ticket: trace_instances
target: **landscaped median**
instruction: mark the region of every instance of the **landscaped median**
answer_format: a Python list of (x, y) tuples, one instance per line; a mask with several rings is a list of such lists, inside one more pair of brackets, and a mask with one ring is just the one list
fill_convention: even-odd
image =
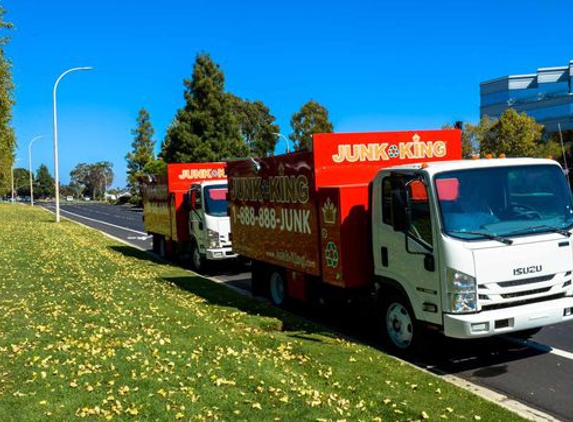
[(69, 221), (56, 224), (52, 215), (41, 209), (0, 203), (0, 417), (2, 421), (88, 418), (148, 420), (203, 420), (300, 421), (353, 420), (371, 421), (404, 420), (520, 420), (516, 415), (371, 348), (344, 340), (326, 330), (176, 267), (157, 262), (150, 256)]

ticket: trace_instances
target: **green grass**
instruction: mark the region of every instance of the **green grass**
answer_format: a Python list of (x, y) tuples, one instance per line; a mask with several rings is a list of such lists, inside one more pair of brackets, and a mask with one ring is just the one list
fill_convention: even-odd
[(318, 421), (323, 420), (373, 421), (402, 420), (520, 420), (516, 415), (371, 348), (339, 338), (334, 333), (201, 278), (191, 272), (155, 261), (148, 255), (65, 220), (55, 225), (53, 216), (40, 209), (0, 203), (0, 421), (69, 420), (73, 419), (186, 420)]

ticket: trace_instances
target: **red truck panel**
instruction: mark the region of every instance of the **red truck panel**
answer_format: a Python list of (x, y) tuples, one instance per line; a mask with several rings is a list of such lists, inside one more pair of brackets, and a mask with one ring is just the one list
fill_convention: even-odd
[(227, 163), (233, 249), (244, 256), (307, 274), (322, 276), (325, 282), (343, 287), (359, 287), (371, 281), (372, 267), (371, 235), (368, 185), (380, 169), (401, 164), (461, 159), (461, 130), (441, 130), (436, 131), (329, 134), (315, 134), (313, 140), (313, 151), (288, 154), (259, 160), (251, 159)]
[(257, 172), (254, 162), (247, 160), (227, 163), (229, 176), (229, 189), (231, 228), (234, 251), (248, 257), (306, 273), (320, 275), (319, 252), (317, 248), (318, 228), (316, 202), (311, 153), (294, 153), (265, 159)]
[(428, 131), (354, 133), (314, 134), (313, 141), (315, 182), (317, 187), (346, 184), (367, 183), (372, 180), (378, 171), (382, 168), (413, 163), (453, 160), (461, 159), (461, 130), (434, 130)]
[(144, 215), (145, 230), (149, 233), (159, 234), (178, 242), (184, 242), (189, 241), (188, 214), (183, 205), (184, 195), (189, 189), (191, 184), (206, 181), (226, 180), (226, 164), (222, 162), (214, 163), (178, 163), (168, 164), (167, 173), (156, 182), (144, 186), (143, 193)]
[(319, 188), (319, 199), (321, 235), (320, 237), (322, 278), (324, 282), (346, 288), (365, 286), (372, 280), (373, 270), (373, 260), (371, 246), (371, 230), (369, 202), (369, 184)]

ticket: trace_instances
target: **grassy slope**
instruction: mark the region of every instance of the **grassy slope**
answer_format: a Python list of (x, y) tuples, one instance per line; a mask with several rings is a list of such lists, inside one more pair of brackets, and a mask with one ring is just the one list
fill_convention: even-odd
[(517, 416), (368, 347), (339, 339), (333, 334), (262, 303), (258, 303), (182, 269), (154, 262), (149, 256), (67, 221), (57, 225), (46, 211), (0, 203), (0, 420), (69, 420), (79, 416), (144, 420), (433, 420), (518, 420)]

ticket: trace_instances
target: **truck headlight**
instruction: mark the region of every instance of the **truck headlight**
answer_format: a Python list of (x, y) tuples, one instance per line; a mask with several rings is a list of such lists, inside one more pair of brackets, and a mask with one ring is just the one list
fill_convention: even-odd
[(475, 277), (466, 274), (460, 271), (450, 268), (447, 270), (448, 284), (448, 292), (449, 306), (452, 313), (464, 313), (475, 312), (478, 310), (477, 297), (477, 286)]
[(207, 233), (209, 248), (219, 248), (220, 246), (219, 233), (210, 229), (207, 229)]

